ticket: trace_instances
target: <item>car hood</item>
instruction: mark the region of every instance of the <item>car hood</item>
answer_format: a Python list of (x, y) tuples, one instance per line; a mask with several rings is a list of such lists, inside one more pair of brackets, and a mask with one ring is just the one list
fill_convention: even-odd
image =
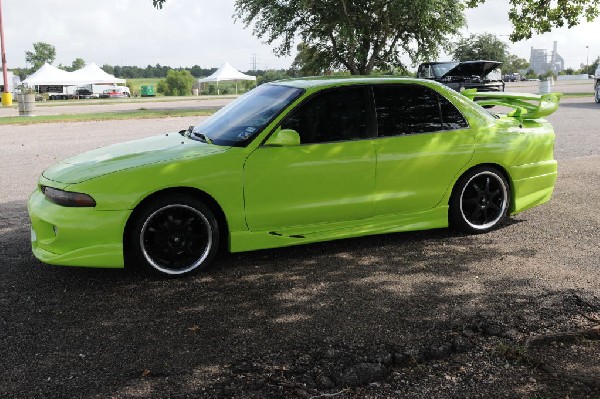
[(225, 151), (230, 148), (203, 143), (183, 137), (178, 133), (170, 133), (168, 134), (112, 145), (83, 153), (65, 160), (49, 168), (43, 172), (43, 178), (57, 182), (67, 184), (79, 183), (93, 178), (123, 170), (172, 160), (203, 156)]
[(481, 60), (477, 61), (470, 61), (462, 62), (450, 70), (441, 77), (467, 77), (478, 76), (483, 78), (495, 69), (499, 67), (503, 63), (495, 61), (484, 61)]

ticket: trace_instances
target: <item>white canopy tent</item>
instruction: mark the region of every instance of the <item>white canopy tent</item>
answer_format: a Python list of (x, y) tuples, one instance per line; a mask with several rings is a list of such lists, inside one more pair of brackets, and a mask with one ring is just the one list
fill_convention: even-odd
[(46, 62), (43, 66), (34, 73), (26, 78), (22, 83), (29, 86), (42, 85), (72, 85), (77, 84), (72, 82), (71, 77), (71, 73), (57, 68), (47, 63)]
[(237, 82), (242, 81), (256, 81), (256, 77), (244, 74), (239, 71), (232, 66), (226, 61), (219, 69), (209, 76), (202, 79), (198, 79), (198, 83), (202, 83), (217, 82), (217, 93), (220, 94), (218, 85), (220, 81), (236, 81), (236, 95), (237, 93)]
[(72, 79), (77, 82), (77, 84), (123, 84), (127, 81), (124, 79), (116, 78), (115, 76), (107, 73), (94, 63), (92, 63), (80, 69), (70, 73)]
[(68, 72), (55, 67), (47, 63), (22, 82), (28, 86), (43, 85), (51, 85), (70, 86), (94, 84), (124, 84), (127, 80), (118, 78), (105, 72), (99, 67), (93, 63), (73, 72)]

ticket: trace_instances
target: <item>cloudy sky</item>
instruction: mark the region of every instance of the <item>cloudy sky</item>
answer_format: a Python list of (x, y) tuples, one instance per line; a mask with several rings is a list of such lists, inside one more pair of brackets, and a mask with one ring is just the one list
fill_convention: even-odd
[[(250, 70), (254, 55), (259, 69), (290, 67), (293, 57), (276, 58), (271, 49), (252, 36), (252, 30), (232, 18), (235, 0), (168, 0), (164, 10), (155, 10), (149, 0), (3, 0), (2, 5), (8, 67), (25, 67), (25, 51), (32, 50), (32, 43), (42, 41), (53, 44), (57, 51), (56, 66), (60, 63), (68, 65), (78, 56), (88, 63), (144, 66), (157, 63), (174, 67), (199, 65), (203, 67), (217, 67), (227, 60), (239, 70)], [(588, 45), (590, 62), (600, 55), (600, 19), (592, 23), (585, 23), (570, 30), (562, 29), (536, 37), (530, 40), (510, 45), (511, 52), (529, 60), (530, 47), (551, 49), (553, 41), (558, 41), (558, 52), (565, 60), (567, 67), (578, 67), (586, 62)], [(506, 40), (512, 29), (507, 16), (508, 0), (488, 0), (484, 6), (467, 12), (469, 26), (463, 33), (493, 33)]]

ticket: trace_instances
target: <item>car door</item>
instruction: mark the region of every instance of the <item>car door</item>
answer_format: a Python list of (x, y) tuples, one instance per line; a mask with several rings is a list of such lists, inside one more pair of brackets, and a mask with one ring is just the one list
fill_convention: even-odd
[(258, 148), (247, 158), (244, 169), (244, 188), (247, 226), (253, 231), (269, 231), (289, 227), (348, 221), (368, 218), (373, 215), (373, 193), (375, 173), (375, 152), (371, 125), (372, 110), (367, 96), (369, 92), (368, 87), (354, 87), (329, 89), (318, 93), (302, 103), (284, 119), (280, 128), (296, 130), (300, 137), (300, 145), (279, 147), (263, 145)]
[(373, 91), (377, 120), (378, 138), (375, 142), (377, 157), (377, 170), (375, 186), (375, 215), (396, 214), (423, 211), (435, 207), (443, 197), (456, 175), (472, 156), (475, 144), (473, 135), (467, 122), (458, 109), (445, 98), (430, 88), (416, 84), (396, 84), (394, 85), (373, 85)]

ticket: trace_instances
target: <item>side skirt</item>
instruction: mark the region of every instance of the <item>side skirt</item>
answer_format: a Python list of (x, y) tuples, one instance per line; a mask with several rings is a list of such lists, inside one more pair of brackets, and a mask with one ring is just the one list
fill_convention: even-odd
[(283, 229), (278, 231), (262, 231), (258, 232), (246, 231), (231, 232), (229, 250), (233, 252), (239, 252), (306, 244), (310, 243), (371, 235), (383, 234), (397, 232), (414, 231), (448, 227), (448, 205), (434, 208), (430, 210), (408, 214), (378, 216), (373, 218), (347, 222), (341, 222), (315, 225), (301, 226)]

